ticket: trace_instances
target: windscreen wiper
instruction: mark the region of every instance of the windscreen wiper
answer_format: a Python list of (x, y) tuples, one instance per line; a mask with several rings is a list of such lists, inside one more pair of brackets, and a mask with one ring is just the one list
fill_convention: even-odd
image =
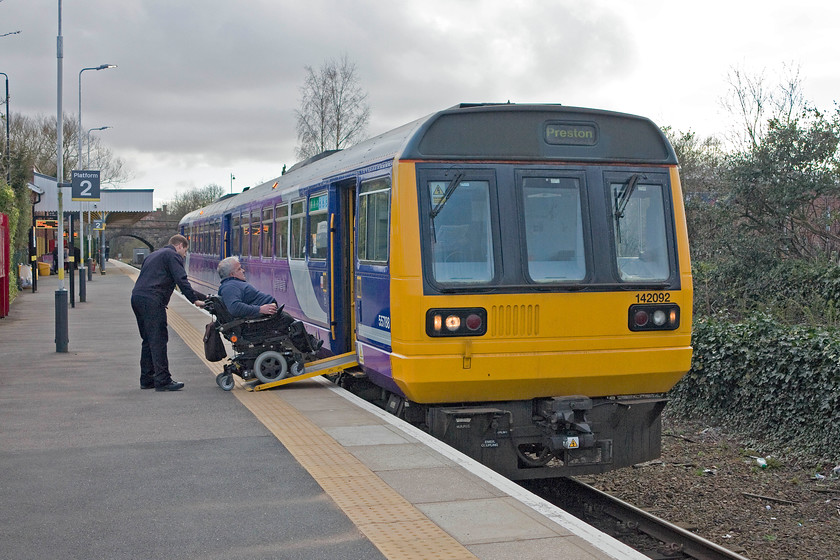
[(638, 180), (643, 177), (642, 175), (637, 173), (630, 176), (621, 189), (615, 194), (615, 215), (617, 219), (622, 218), (627, 205), (636, 187)]
[(625, 210), (636, 187), (639, 179), (647, 177), (637, 173), (630, 176), (621, 189), (616, 192), (614, 204), (615, 206), (614, 213), (616, 225), (616, 233), (618, 238), (618, 242), (621, 243), (620, 219), (624, 217)]

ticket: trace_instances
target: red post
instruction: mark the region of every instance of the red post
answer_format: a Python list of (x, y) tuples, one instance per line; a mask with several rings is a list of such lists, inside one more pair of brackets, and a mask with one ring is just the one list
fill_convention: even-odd
[(9, 289), (10, 285), (9, 281), (10, 277), (10, 237), (8, 216), (4, 214), (0, 213), (0, 318), (6, 317), (9, 313), (10, 297)]

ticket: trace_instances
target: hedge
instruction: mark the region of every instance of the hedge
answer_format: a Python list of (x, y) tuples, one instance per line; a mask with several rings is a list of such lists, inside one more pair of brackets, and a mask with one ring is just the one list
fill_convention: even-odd
[(677, 415), (714, 422), (759, 441), (771, 442), (775, 448), (796, 455), (836, 461), (840, 455), (840, 330), (834, 328), (785, 325), (766, 314), (758, 313), (736, 323), (718, 318), (699, 318), (695, 321), (692, 338), (694, 350), (691, 370), (670, 392), (670, 410)]

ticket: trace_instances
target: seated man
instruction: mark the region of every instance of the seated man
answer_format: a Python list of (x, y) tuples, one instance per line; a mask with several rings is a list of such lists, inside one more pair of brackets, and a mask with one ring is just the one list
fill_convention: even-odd
[(217, 268), (221, 281), (218, 293), (229, 313), (235, 318), (258, 318), (262, 316), (276, 316), (271, 325), (265, 325), (264, 328), (275, 329), (290, 336), (292, 342), (299, 351), (306, 353), (317, 351), (324, 342), (307, 333), (302, 322), (294, 320), (292, 316), (287, 313), (283, 312), (278, 315), (278, 307), (276, 301), (273, 297), (258, 290), (245, 280), (245, 274), (238, 257), (233, 256), (222, 260)]
[(256, 289), (245, 280), (245, 273), (237, 256), (233, 256), (223, 259), (219, 264), (217, 269), (221, 282), (218, 292), (230, 314), (236, 318), (256, 318), (262, 315), (273, 315), (277, 313), (278, 305), (273, 297)]

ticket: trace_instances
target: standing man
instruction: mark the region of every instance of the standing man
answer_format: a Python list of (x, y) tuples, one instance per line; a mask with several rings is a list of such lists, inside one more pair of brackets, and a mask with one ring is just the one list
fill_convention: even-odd
[(203, 307), (205, 296), (193, 290), (188, 280), (184, 265), (184, 261), (189, 245), (187, 238), (181, 235), (175, 235), (170, 238), (168, 245), (148, 255), (144, 262), (132, 292), (131, 303), (142, 339), (140, 384), (142, 389), (149, 389), (153, 388), (157, 391), (177, 391), (184, 387), (184, 383), (173, 381), (168, 366), (167, 346), (168, 337), (166, 308), (177, 283), (184, 296), (198, 307)]

